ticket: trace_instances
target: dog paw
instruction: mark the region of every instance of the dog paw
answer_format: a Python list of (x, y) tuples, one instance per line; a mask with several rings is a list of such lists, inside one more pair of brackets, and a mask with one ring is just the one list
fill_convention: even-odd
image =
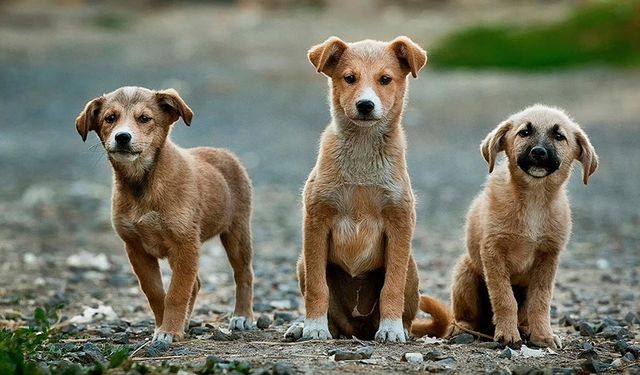
[(552, 333), (548, 335), (532, 335), (530, 341), (534, 345), (540, 347), (548, 347), (552, 349), (562, 349), (562, 342), (561, 338), (557, 335)]
[(521, 346), (522, 340), (520, 334), (518, 330), (515, 326), (511, 329), (506, 329), (503, 327), (496, 326), (494, 337), (494, 341), (511, 346)]
[(328, 322), (326, 316), (321, 318), (315, 319), (305, 319), (302, 335), (303, 340), (304, 339), (323, 340), (332, 339), (331, 335), (328, 328)]
[(241, 330), (239, 331), (255, 330), (256, 328), (251, 319), (244, 316), (235, 316), (230, 319), (229, 328), (231, 330)]
[(292, 341), (298, 340), (302, 338), (304, 326), (302, 322), (295, 322), (287, 329), (284, 335), (284, 338), (290, 340), (294, 340)]
[(408, 332), (403, 328), (402, 320), (398, 319), (383, 319), (380, 323), (379, 328), (375, 335), (375, 340), (379, 342), (406, 342), (408, 338)]
[(179, 341), (179, 338), (175, 335), (171, 333), (159, 330), (156, 330), (153, 335), (152, 342), (164, 342), (162, 343), (170, 344), (175, 341)]

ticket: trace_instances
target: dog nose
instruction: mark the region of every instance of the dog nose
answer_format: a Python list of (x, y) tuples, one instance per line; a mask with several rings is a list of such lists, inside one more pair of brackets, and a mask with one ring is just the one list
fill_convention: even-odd
[(115, 135), (115, 141), (116, 141), (118, 145), (127, 145), (130, 141), (132, 137), (130, 133), (126, 132), (120, 132)]
[(544, 147), (538, 146), (536, 146), (531, 149), (530, 153), (531, 157), (537, 160), (545, 160), (547, 157), (547, 151)]
[(370, 114), (373, 110), (375, 108), (375, 104), (370, 100), (361, 100), (356, 103), (357, 110), (358, 109), (359, 114), (365, 115)]

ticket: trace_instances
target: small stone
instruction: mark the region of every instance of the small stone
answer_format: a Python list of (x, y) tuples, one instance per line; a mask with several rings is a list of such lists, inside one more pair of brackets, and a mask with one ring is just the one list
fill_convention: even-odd
[(595, 359), (587, 359), (582, 365), (582, 369), (586, 371), (592, 372), (599, 373), (606, 371), (610, 369), (610, 365)]
[(605, 328), (604, 328), (602, 332), (603, 336), (608, 339), (620, 339), (628, 336), (630, 332), (626, 329), (622, 327), (618, 326), (610, 326)]
[(256, 324), (259, 329), (268, 329), (272, 322), (271, 318), (267, 315), (265, 314), (261, 314), (257, 320)]
[(283, 362), (277, 362), (272, 366), (272, 371), (274, 375), (293, 375), (297, 373), (291, 368), (292, 367), (288, 364)]
[(593, 346), (589, 341), (582, 343), (582, 349), (586, 351), (593, 350)]
[(189, 334), (193, 336), (200, 336), (206, 333), (207, 331), (206, 327), (198, 326), (197, 327), (193, 327), (189, 329)]
[(358, 349), (354, 351), (350, 350), (338, 349), (333, 349), (328, 352), (328, 355), (333, 356), (335, 361), (352, 360), (359, 360), (366, 359), (370, 358), (373, 353), (373, 347), (368, 346), (364, 347)]
[(195, 352), (187, 348), (181, 347), (183, 348), (178, 348), (174, 351), (174, 355), (179, 356), (188, 356), (196, 354)]
[(596, 328), (595, 325), (586, 321), (581, 321), (579, 324), (579, 330), (581, 335), (591, 337), (595, 336), (596, 332)]
[(438, 372), (449, 371), (455, 368), (455, 361), (453, 358), (449, 357), (432, 363), (428, 363), (425, 367), (426, 372)]
[(146, 351), (149, 357), (156, 357), (161, 356), (161, 354), (165, 352), (170, 348), (170, 344), (167, 342), (162, 340), (158, 340), (151, 343), (151, 344), (147, 349)]
[(276, 319), (275, 319), (273, 323), (274, 326), (280, 326), (285, 324), (284, 320), (280, 318)]
[(623, 362), (621, 358), (617, 358), (619, 359), (616, 359), (611, 362), (611, 366), (616, 369), (621, 367), (623, 366)]
[(108, 326), (102, 326), (99, 331), (100, 337), (107, 338), (111, 337), (113, 334), (113, 330)]
[(619, 322), (609, 318), (604, 318), (596, 327), (596, 332), (601, 332), (608, 327), (615, 327), (620, 326)]
[(450, 344), (467, 344), (472, 343), (475, 339), (473, 335), (466, 333), (462, 333), (451, 338), (449, 341)]
[(209, 339), (215, 341), (232, 341), (236, 339), (237, 339), (237, 335), (235, 333), (227, 334), (222, 331), (218, 328), (217, 328), (213, 330), (212, 329), (212, 333)]
[(411, 353), (405, 353), (402, 358), (402, 360), (407, 362), (416, 364), (421, 363), (424, 361), (424, 357), (421, 353), (417, 353), (413, 352)]
[(623, 357), (624, 360), (628, 362), (632, 362), (636, 360), (636, 358), (634, 354), (630, 352), (627, 352)]
[(633, 354), (635, 358), (640, 358), (640, 345), (629, 345), (625, 350), (625, 352), (628, 352)]
[(501, 349), (505, 347), (506, 346), (498, 342), (492, 341), (488, 341), (486, 342), (480, 342), (476, 344), (479, 348), (480, 347), (493, 350)]
[(628, 312), (625, 316), (624, 320), (630, 325), (636, 324), (640, 324), (640, 318), (637, 313), (632, 312)]
[(424, 357), (425, 360), (435, 361), (440, 360), (446, 358), (448, 358), (447, 354), (446, 356), (441, 350), (435, 349), (426, 354)]
[(129, 334), (125, 332), (119, 332), (115, 334), (114, 334), (112, 339), (114, 344), (129, 344)]
[(631, 345), (623, 340), (618, 340), (614, 345), (614, 349), (622, 354), (626, 352), (628, 347)]
[(290, 322), (294, 320), (295, 320), (295, 316), (291, 313), (287, 312), (275, 312), (274, 315), (274, 319), (276, 320), (280, 319), (285, 322)]
[(598, 354), (592, 347), (591, 349), (582, 351), (578, 356), (578, 358), (591, 359), (598, 359)]
[(514, 352), (511, 348), (507, 347), (500, 353), (499, 358), (511, 359)]
[(82, 349), (83, 351), (90, 360), (96, 363), (100, 363), (105, 361), (105, 359), (102, 353), (101, 349), (91, 342), (87, 342), (83, 345)]
[(569, 314), (564, 314), (559, 320), (559, 324), (565, 326), (572, 326), (576, 329), (579, 329), (579, 324), (577, 320), (571, 315)]

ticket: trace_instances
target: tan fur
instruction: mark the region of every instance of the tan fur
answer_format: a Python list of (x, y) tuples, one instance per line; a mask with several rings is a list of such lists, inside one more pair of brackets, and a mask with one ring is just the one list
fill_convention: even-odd
[[(126, 251), (133, 269), (154, 313), (157, 328), (156, 337), (161, 334), (178, 341), (182, 336), (200, 287), (198, 272), (199, 251), (203, 242), (217, 235), (221, 238), (234, 272), (236, 284), (236, 304), (234, 313), (252, 321), (252, 286), (253, 282), (250, 220), (251, 214), (251, 184), (246, 172), (236, 157), (227, 150), (203, 147), (183, 149), (173, 143), (169, 137), (172, 125), (181, 117), (189, 126), (193, 113), (175, 90), (156, 91), (135, 87), (125, 87), (90, 101), (77, 118), (76, 127), (84, 141), (89, 131), (95, 131), (106, 151), (114, 171), (112, 206), (112, 221), (115, 230), (125, 243)], [(112, 133), (129, 130), (133, 136), (131, 147), (138, 155), (116, 154)], [(161, 257), (167, 259), (173, 273), (168, 292), (164, 292), (158, 261)], [(112, 114), (117, 119), (111, 124), (105, 120)], [(143, 124), (142, 115), (152, 119)]]
[[(471, 205), (467, 218), (466, 237), (468, 253), (461, 257), (454, 271), (452, 293), (454, 318), (460, 326), (493, 335), (495, 340), (509, 344), (521, 341), (519, 330), (529, 335), (534, 344), (555, 347), (561, 345), (550, 326), (550, 306), (559, 253), (566, 247), (571, 231), (571, 213), (566, 191), (566, 183), (571, 172), (573, 159), (579, 160), (584, 166), (583, 180), (586, 185), (589, 176), (597, 169), (598, 158), (585, 132), (561, 110), (536, 104), (510, 117), (487, 136), (481, 146), (481, 153), (488, 163), (490, 173), (494, 168), (497, 154), (504, 150), (507, 162), (498, 165), (488, 179), (484, 189)], [(521, 170), (517, 162), (518, 156), (539, 139), (552, 143), (560, 161), (559, 169), (545, 177), (535, 178)], [(526, 127), (528, 122), (536, 135), (524, 137), (517, 133)], [(555, 125), (567, 139), (559, 140), (549, 135)]]
[[(406, 77), (410, 72), (415, 77), (426, 62), (426, 53), (408, 38), (400, 37), (388, 43), (368, 40), (348, 44), (333, 36), (309, 51), (309, 61), (330, 79), (332, 121), (322, 135), (318, 160), (305, 185), (303, 196), (303, 249), (298, 265), (298, 275), (306, 309), (306, 322), (327, 317), (331, 337), (354, 336), (364, 339), (376, 338), (382, 341), (404, 341), (404, 337), (387, 336), (379, 324), (381, 320), (402, 321), (402, 326), (408, 331), (418, 308), (418, 280), (416, 266), (411, 253), (411, 241), (415, 225), (414, 199), (405, 159), (406, 144), (401, 122), (407, 85)], [(373, 121), (360, 121), (355, 103), (365, 90), (375, 93), (382, 107), (380, 117)], [(392, 77), (391, 83), (384, 85), (379, 81), (384, 74)], [(356, 83), (345, 82), (345, 75), (355, 75)], [(324, 338), (321, 334), (307, 332), (307, 337)]]

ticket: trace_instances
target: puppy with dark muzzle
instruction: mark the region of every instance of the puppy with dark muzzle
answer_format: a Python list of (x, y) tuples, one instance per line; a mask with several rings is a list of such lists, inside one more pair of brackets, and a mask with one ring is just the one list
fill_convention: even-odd
[[(180, 117), (189, 126), (194, 113), (174, 89), (154, 91), (138, 87), (124, 87), (89, 101), (76, 120), (76, 128), (84, 141), (90, 131), (96, 132), (113, 168), (112, 222), (115, 230), (124, 242), (129, 260), (155, 316), (156, 330), (153, 339), (169, 342), (181, 339), (189, 320), (200, 285), (198, 274), (199, 251), (203, 242), (215, 236), (219, 235), (233, 269), (236, 286), (236, 306), (229, 328), (242, 330), (252, 328), (252, 292), (253, 282), (250, 220), (251, 216), (251, 185), (248, 175), (235, 155), (224, 149), (204, 147), (184, 149), (173, 143), (169, 136), (173, 125)], [(167, 258), (172, 271), (171, 283), (166, 294), (163, 287), (158, 259)]]
[[(461, 257), (454, 271), (452, 293), (452, 301), (456, 330), (470, 329), (493, 335), (496, 341), (511, 344), (521, 342), (521, 334), (530, 336), (530, 342), (540, 346), (559, 347), (562, 341), (553, 333), (550, 323), (550, 307), (559, 255), (568, 242), (571, 231), (571, 213), (566, 191), (566, 184), (571, 172), (573, 159), (582, 163), (584, 185), (598, 167), (598, 157), (587, 136), (580, 127), (561, 110), (540, 105), (535, 105), (513, 115), (488, 135), (481, 145), (481, 153), (488, 163), (491, 174), (484, 189), (472, 204), (467, 217), (467, 253)], [(506, 161), (494, 169), (497, 153), (505, 151)]]

